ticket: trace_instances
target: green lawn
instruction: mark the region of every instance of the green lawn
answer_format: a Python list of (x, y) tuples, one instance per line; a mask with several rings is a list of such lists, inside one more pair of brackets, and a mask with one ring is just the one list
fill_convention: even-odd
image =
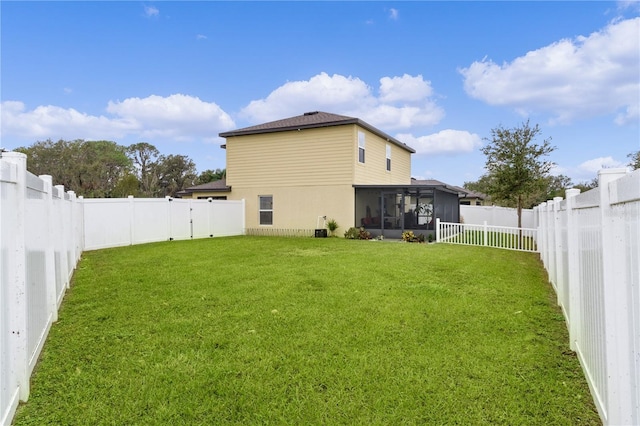
[(100, 425), (319, 424), (441, 425), (456, 424), (554, 425), (601, 424), (576, 357), (570, 352), (565, 324), (537, 255), (477, 247), (315, 238), (233, 237), (141, 245), (85, 253), (32, 378), (32, 392), (28, 403), (19, 407), (14, 424)]

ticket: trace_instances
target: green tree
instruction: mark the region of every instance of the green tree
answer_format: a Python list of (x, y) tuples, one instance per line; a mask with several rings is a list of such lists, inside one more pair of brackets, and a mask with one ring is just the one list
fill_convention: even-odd
[(112, 193), (119, 181), (131, 172), (132, 166), (130, 159), (126, 156), (126, 148), (111, 141), (91, 141), (80, 144), (80, 172), (79, 177), (80, 191), (88, 197), (103, 198), (113, 197)]
[(166, 156), (161, 156), (158, 162), (157, 169), (157, 175), (164, 195), (174, 197), (176, 193), (190, 186), (193, 186), (197, 178), (195, 164), (188, 156), (180, 155), (170, 155)]
[(16, 151), (25, 153), (27, 157), (27, 167), (30, 172), (37, 175), (47, 174), (52, 176), (55, 185), (64, 185), (66, 190), (71, 190), (86, 197), (110, 197), (119, 180), (131, 171), (131, 162), (125, 154), (125, 148), (111, 141), (85, 141), (80, 139), (71, 141), (60, 140), (56, 142), (49, 140), (39, 141), (28, 147), (17, 148)]
[(542, 159), (556, 149), (550, 145), (550, 139), (544, 140), (539, 146), (534, 141), (541, 131), (538, 125), (531, 127), (528, 120), (519, 127), (508, 129), (500, 126), (491, 130), (491, 139), (484, 138), (489, 142), (481, 150), (486, 157), (487, 181), (487, 194), (497, 201), (507, 201), (515, 204), (518, 216), (518, 227), (521, 227), (522, 219), (522, 210), (528, 198), (538, 192), (542, 192), (548, 180), (553, 163)]
[(196, 184), (200, 185), (201, 184), (212, 182), (224, 179), (226, 178), (226, 169), (220, 169), (218, 168), (214, 170), (208, 169), (200, 173), (197, 179)]
[(15, 149), (16, 152), (20, 152), (27, 155), (27, 167), (30, 172), (36, 175), (51, 175), (53, 179), (54, 185), (64, 185), (66, 189), (76, 191), (79, 195), (83, 195), (78, 192), (78, 184), (76, 168), (80, 141), (67, 141), (61, 140), (54, 142), (50, 139), (43, 141), (38, 141), (28, 147), (20, 147)]
[(535, 201), (535, 205), (545, 201), (550, 200), (556, 197), (562, 197), (564, 198), (566, 194), (566, 190), (572, 188), (573, 186), (572, 180), (568, 177), (564, 175), (555, 175), (546, 177), (546, 187), (543, 192), (542, 196)]
[(157, 169), (160, 153), (154, 145), (144, 142), (133, 144), (127, 148), (127, 154), (132, 161), (135, 167), (135, 172), (140, 183), (140, 194), (144, 197), (150, 197), (157, 196), (160, 191), (160, 185), (157, 173)]
[(576, 184), (572, 187), (579, 189), (581, 192), (585, 192), (595, 188), (598, 187), (598, 178), (593, 178), (592, 180), (587, 182), (587, 181)]
[(141, 197), (140, 190), (140, 183), (136, 175), (131, 173), (129, 173), (122, 178), (121, 178), (115, 187), (112, 192), (112, 197), (117, 198), (124, 198), (130, 195), (137, 197)]
[(627, 165), (633, 169), (631, 170), (635, 170), (640, 169), (640, 150), (638, 150), (627, 155), (627, 156), (630, 160), (631, 161)]

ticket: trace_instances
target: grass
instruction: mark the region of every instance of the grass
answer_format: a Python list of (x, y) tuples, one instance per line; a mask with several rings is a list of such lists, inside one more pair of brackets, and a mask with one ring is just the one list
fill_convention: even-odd
[(146, 425), (151, 424), (475, 424), (552, 425), (601, 424), (576, 356), (568, 350), (567, 330), (536, 254), (442, 244), (432, 245), (332, 239), (257, 237), (233, 237), (132, 246), (85, 253), (32, 378), (32, 391), (29, 401), (18, 409), (14, 424)]

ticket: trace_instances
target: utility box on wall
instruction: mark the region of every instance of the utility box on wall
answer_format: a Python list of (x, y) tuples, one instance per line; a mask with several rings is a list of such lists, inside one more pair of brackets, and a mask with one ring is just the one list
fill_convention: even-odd
[(315, 237), (318, 238), (326, 238), (327, 236), (327, 229), (315, 229)]

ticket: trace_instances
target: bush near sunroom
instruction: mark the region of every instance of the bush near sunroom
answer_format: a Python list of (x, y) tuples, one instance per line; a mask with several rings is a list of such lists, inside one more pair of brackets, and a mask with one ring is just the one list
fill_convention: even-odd
[(372, 236), (370, 232), (365, 230), (363, 227), (358, 228), (352, 227), (345, 231), (344, 237), (347, 239), (351, 239), (368, 240), (372, 239)]
[(403, 241), (408, 242), (416, 242), (423, 243), (425, 242), (425, 238), (423, 234), (416, 235), (411, 231), (406, 231), (402, 233), (402, 237)]

